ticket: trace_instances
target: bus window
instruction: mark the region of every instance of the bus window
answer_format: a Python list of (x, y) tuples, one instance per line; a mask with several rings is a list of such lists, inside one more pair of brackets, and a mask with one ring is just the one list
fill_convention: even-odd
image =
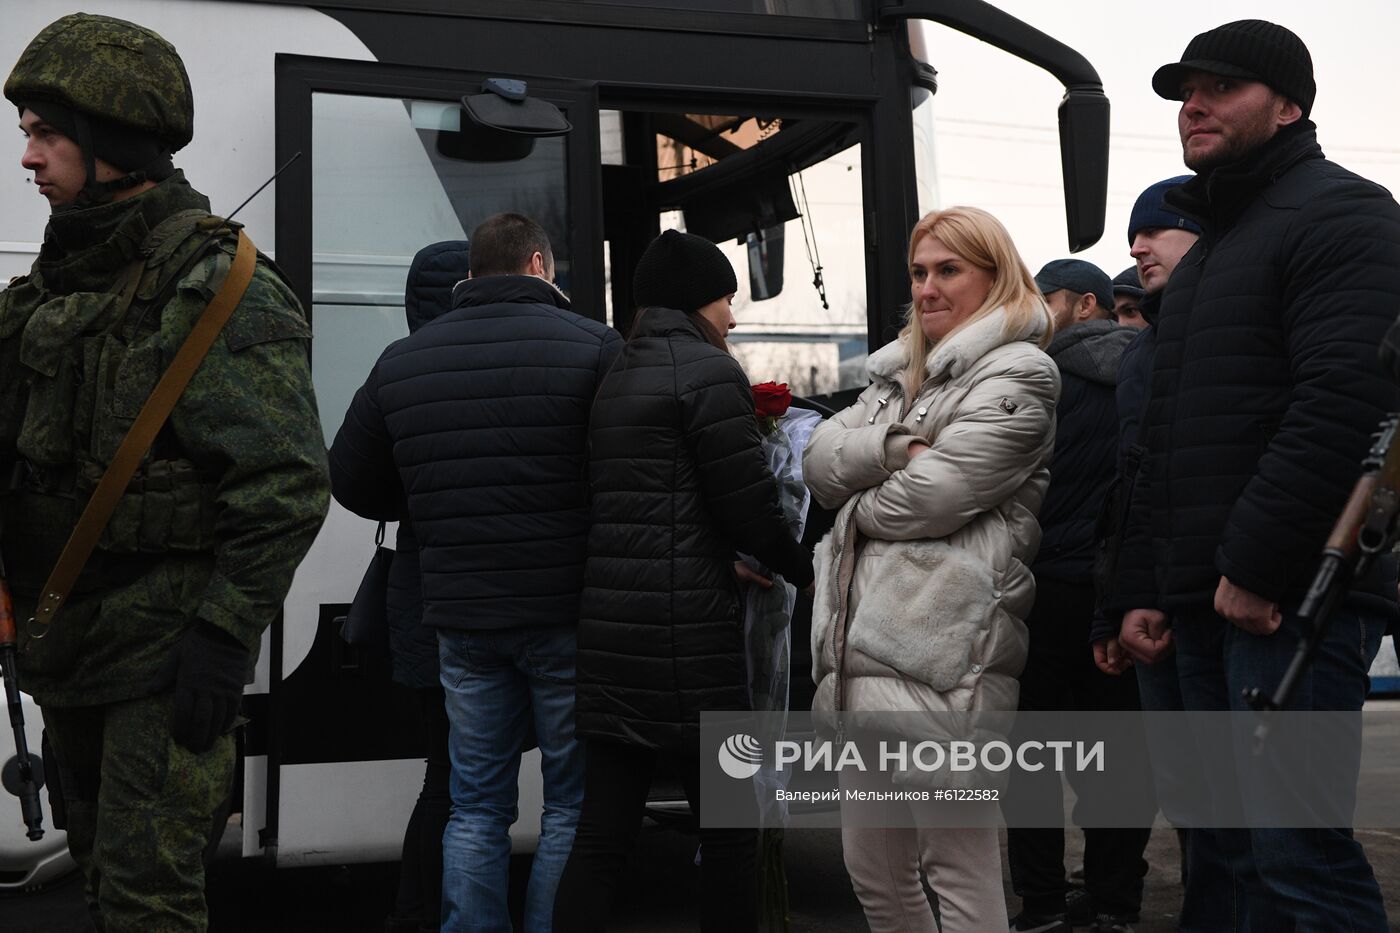
[[(733, 308), (740, 326), (731, 334), (733, 351), (753, 381), (785, 381), (796, 395), (808, 396), (825, 395), (866, 384), (864, 361), (867, 349), (866, 276), (861, 175), (861, 147), (857, 144), (789, 178), (802, 217), (780, 225), (784, 288), (775, 297), (759, 300), (751, 294), (748, 242), (728, 241), (719, 245), (734, 265), (740, 284)], [(818, 262), (827, 307), (814, 284)]]
[(910, 48), (916, 70), (922, 73), (923, 80), (917, 79), (911, 88), (912, 126), (914, 141), (914, 161), (918, 212), (920, 217), (940, 206), (938, 191), (934, 123), (934, 95), (936, 86), (935, 71), (928, 61), (926, 23), (911, 23), (909, 30)]
[(437, 134), (460, 129), (461, 110), (455, 103), (318, 93), (312, 94), (312, 148), (313, 370), (322, 423), (329, 445), (352, 398), (386, 344), (408, 333), (403, 308), (405, 279), (412, 257), (422, 247), (441, 240), (465, 238), (481, 221), (500, 211), (516, 211), (532, 217), (548, 231), (555, 253), (557, 284), (567, 292), (570, 278), (565, 138), (540, 138), (528, 158), (511, 162), (469, 162), (444, 156), (437, 151)]
[(782, 118), (763, 118), (729, 115), (691, 114), (657, 114), (652, 118), (657, 130), (657, 176), (660, 183), (707, 169), (725, 158), (749, 149), (781, 132), (784, 124)]
[(914, 87), (912, 92), (915, 105), (912, 114), (914, 145), (917, 202), (920, 217), (939, 206), (937, 182), (936, 152), (934, 142), (934, 129), (933, 94), (924, 88)]
[(605, 165), (624, 165), (625, 161), (622, 133), (622, 114), (614, 110), (601, 110), (599, 114), (600, 164)]
[[(866, 385), (864, 365), (867, 347), (866, 293), (860, 182), (860, 150), (858, 145), (808, 169), (790, 183), (807, 188), (808, 216), (777, 226), (783, 259), (785, 289), (773, 298), (755, 299), (750, 288), (748, 242), (729, 240), (717, 244), (734, 267), (739, 284), (733, 307), (738, 326), (729, 336), (732, 351), (754, 382), (786, 382), (794, 394), (811, 397)], [(680, 210), (661, 214), (661, 229), (686, 229), (684, 214)], [(815, 258), (820, 260), (827, 308), (813, 283)], [(807, 243), (817, 250), (810, 258)]]
[[(863, 361), (868, 345), (866, 267), (867, 259), (861, 147), (855, 124), (837, 120), (729, 111), (723, 114), (622, 111), (620, 120), (600, 122), (603, 150), (624, 156), (605, 170), (605, 189), (614, 201), (651, 206), (647, 217), (613, 208), (608, 225), (627, 248), (609, 247), (609, 319), (629, 327), (633, 308), (613, 308), (612, 302), (630, 297), (630, 268), (655, 230), (680, 229), (715, 241), (732, 263), (739, 283), (733, 309), (740, 326), (730, 335), (732, 350), (754, 381), (785, 381), (797, 395), (821, 396), (865, 384)], [(638, 240), (639, 228), (649, 217), (656, 226)]]

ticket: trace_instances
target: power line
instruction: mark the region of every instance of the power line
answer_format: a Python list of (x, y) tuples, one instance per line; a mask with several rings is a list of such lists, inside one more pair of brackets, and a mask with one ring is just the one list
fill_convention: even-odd
[[(949, 117), (941, 117), (935, 116), (935, 122), (944, 122), (1012, 129), (1056, 133), (1058, 128), (1035, 124), (985, 120), (971, 118)], [(1156, 142), (1164, 141), (1164, 134), (1151, 134), (1110, 131), (1110, 137), (1138, 139)], [(1169, 137), (1165, 137), (1169, 141), (1173, 141)]]
[[(1027, 187), (1058, 191), (1063, 191), (1063, 185), (1042, 182), (1002, 179), (985, 176), (970, 175), (939, 172), (939, 178), (974, 182), (980, 182), (1021, 187)], [(1142, 192), (1130, 192), (1117, 189), (1108, 189), (1108, 195), (1134, 199)]]
[(989, 177), (946, 173), (939, 172), (939, 179), (951, 179), (964, 181), (985, 182), (1021, 187), (1026, 187), (1056, 190), (1062, 190), (1062, 186), (1047, 183), (1016, 180), (998, 179)]
[[(960, 117), (943, 117), (935, 116), (935, 122), (949, 123), (1050, 133), (1057, 133), (1057, 127), (1034, 124)], [(1152, 134), (1123, 131), (1110, 131), (1110, 138), (1133, 139), (1162, 143), (1175, 147), (1177, 143), (1176, 137), (1163, 134)], [(1332, 143), (1323, 147), (1325, 151), (1329, 149), (1341, 151), (1400, 155), (1400, 147), (1386, 147), (1360, 146), (1341, 143)]]
[[(1039, 139), (1028, 137), (999, 136), (995, 135), (944, 130), (940, 132), (936, 130), (935, 135), (949, 136), (957, 138), (977, 139), (1008, 143), (1054, 146), (1060, 145), (1058, 139)], [(1154, 153), (1179, 152), (1178, 147), (1163, 144), (1156, 147), (1142, 146), (1136, 146), (1129, 144), (1119, 144), (1113, 147), (1116, 151), (1128, 150)]]

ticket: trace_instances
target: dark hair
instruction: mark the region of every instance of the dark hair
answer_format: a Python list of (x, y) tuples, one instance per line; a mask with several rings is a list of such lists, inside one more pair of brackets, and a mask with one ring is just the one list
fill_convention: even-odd
[(694, 324), (706, 338), (709, 343), (727, 354), (731, 353), (730, 349), (724, 338), (714, 326), (697, 312), (689, 312), (686, 316), (690, 322)]
[(547, 269), (552, 269), (554, 263), (551, 245), (544, 229), (536, 222), (521, 214), (508, 212), (494, 215), (478, 226), (470, 236), (469, 265), (472, 277), (477, 278), (495, 275), (520, 274), (525, 270), (535, 252), (542, 254)]

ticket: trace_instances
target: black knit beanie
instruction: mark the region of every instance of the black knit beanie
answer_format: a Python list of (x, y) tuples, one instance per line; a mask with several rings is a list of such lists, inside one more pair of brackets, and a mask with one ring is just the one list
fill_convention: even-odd
[(732, 265), (715, 244), (699, 236), (669, 230), (664, 232), (649, 245), (638, 262), (633, 279), (633, 301), (638, 308), (661, 307), (690, 312), (737, 291), (737, 280)]
[(1185, 49), (1180, 62), (1163, 65), (1153, 74), (1152, 87), (1159, 96), (1171, 100), (1180, 100), (1180, 84), (1188, 71), (1194, 70), (1231, 77), (1260, 81), (1299, 105), (1304, 118), (1309, 117), (1316, 95), (1316, 87), (1310, 53), (1301, 39), (1287, 28), (1263, 20), (1242, 20), (1226, 24), (1195, 36)]

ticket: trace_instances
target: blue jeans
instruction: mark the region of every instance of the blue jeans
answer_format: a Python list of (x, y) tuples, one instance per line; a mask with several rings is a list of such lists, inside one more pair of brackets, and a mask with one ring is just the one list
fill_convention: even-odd
[(443, 838), (443, 933), (511, 933), (507, 904), (510, 827), (516, 820), (520, 758), (532, 724), (540, 748), (544, 804), (539, 841), (527, 889), (525, 920), (526, 933), (549, 933), (556, 890), (571, 849), (582, 803), (584, 776), (582, 752), (574, 733), (576, 633), (573, 626), (515, 631), (474, 631), (438, 630), (441, 671), (450, 726), (452, 812)]
[[(1389, 930), (1378, 885), (1364, 853), (1349, 829), (1258, 828), (1217, 830), (1234, 871), (1236, 894), (1225, 905), (1255, 933), (1378, 931)], [(1296, 617), (1285, 617), (1282, 627), (1270, 636), (1250, 635), (1209, 611), (1180, 614), (1172, 620), (1183, 705), (1189, 710), (1248, 710), (1242, 692), (1249, 687), (1275, 688), (1292, 658), (1302, 630)], [(1336, 611), (1315, 659), (1299, 682), (1291, 709), (1359, 711), (1369, 686), (1367, 673), (1387, 624), (1382, 617), (1344, 608)], [(1247, 729), (1242, 728), (1229, 749), (1201, 749), (1202, 759), (1230, 772), (1228, 778), (1211, 785), (1222, 793), (1238, 793), (1234, 774), (1258, 771)], [(1245, 788), (1245, 807), (1251, 795), (1281, 795), (1307, 802), (1339, 791), (1311, 785), (1307, 775), (1280, 770), (1271, 774), (1267, 786)], [(1360, 755), (1357, 742), (1350, 786), (1341, 792), (1353, 793)], [(1223, 924), (1220, 929), (1241, 929)]]
[[(1186, 876), (1178, 923), (1181, 933), (1246, 932), (1249, 927), (1231, 865), (1226, 856), (1220, 829), (1185, 828)], [(1158, 800), (1165, 817), (1175, 823), (1179, 803), (1185, 813), (1191, 809), (1179, 798), (1205, 783), (1188, 770), (1205, 767), (1202, 756), (1182, 755), (1169, 737), (1155, 735), (1149, 727), (1148, 739)], [(1142, 710), (1152, 713), (1180, 712), (1184, 709), (1177, 668), (1177, 659), (1174, 652), (1154, 664), (1137, 664), (1135, 668)]]

